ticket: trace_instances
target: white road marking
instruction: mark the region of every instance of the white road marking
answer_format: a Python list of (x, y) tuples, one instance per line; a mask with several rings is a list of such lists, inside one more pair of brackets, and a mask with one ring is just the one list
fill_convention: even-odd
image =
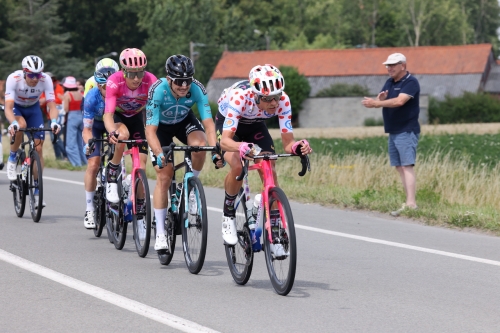
[(464, 255), (443, 251), (426, 248), (388, 241), (366, 237), (332, 231), (306, 226), (296, 224), (295, 227), (299, 229), (302, 229), (341, 237), (359, 240), (367, 242), (374, 243), (407, 249), (428, 253), (461, 259), (481, 263), (497, 266), (500, 266), (500, 261), (491, 260), (482, 258)]
[[(353, 239), (367, 242), (379, 244), (412, 250), (455, 258), (465, 260), (481, 263), (497, 266), (500, 266), (500, 261), (491, 260), (477, 257), (470, 256), (449, 252), (437, 250), (405, 244), (377, 239), (361, 236), (338, 232), (317, 228), (296, 224), (295, 225), (296, 228), (321, 233), (341, 237)], [(83, 185), (83, 182), (79, 182), (43, 176), (45, 179), (82, 185)], [(222, 209), (213, 207), (207, 207), (207, 209), (216, 212), (222, 213)]]
[(51, 280), (94, 297), (145, 317), (166, 325), (183, 332), (192, 333), (208, 332), (215, 333), (219, 332), (190, 321), (162, 311), (139, 302), (130, 299), (71, 277), (60, 273), (22, 258), (0, 249), (0, 259), (6, 262)]

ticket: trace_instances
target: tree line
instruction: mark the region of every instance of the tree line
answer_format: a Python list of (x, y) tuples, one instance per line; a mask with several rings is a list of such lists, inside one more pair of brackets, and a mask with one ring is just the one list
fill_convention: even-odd
[[(119, 52), (127, 47), (141, 48), (148, 56), (148, 70), (159, 76), (164, 76), (164, 63), (169, 55), (180, 53), (196, 58), (196, 76), (202, 83), (207, 83), (223, 51), (322, 49), (337, 49), (359, 47), (385, 47), (492, 43), (497, 54), (499, 43), (496, 30), (500, 27), (500, 8), (497, 0), (225, 0), (102, 0), (98, 1), (54, 0), (0, 0), (0, 62), (0, 78), (5, 79), (14, 69), (19, 69), (22, 58), (29, 54), (40, 55), (46, 64), (46, 70), (61, 76), (87, 77), (93, 74), (94, 58), (114, 51)], [(256, 64), (262, 61), (256, 57)]]

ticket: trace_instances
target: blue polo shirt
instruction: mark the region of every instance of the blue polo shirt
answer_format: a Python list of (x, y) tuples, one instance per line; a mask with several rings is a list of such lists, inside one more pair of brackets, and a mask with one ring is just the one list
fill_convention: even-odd
[(383, 112), (384, 128), (386, 133), (395, 134), (406, 132), (420, 133), (420, 125), (418, 121), (420, 108), (419, 107), (420, 86), (418, 80), (408, 72), (400, 81), (396, 82), (391, 78), (388, 79), (382, 89), (382, 91), (388, 90), (388, 94), (387, 99), (397, 98), (401, 92), (412, 97), (401, 107), (391, 108), (384, 107)]

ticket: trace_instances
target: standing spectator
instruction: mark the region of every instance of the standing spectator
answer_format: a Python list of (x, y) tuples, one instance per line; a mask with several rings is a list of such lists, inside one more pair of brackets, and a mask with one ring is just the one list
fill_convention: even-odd
[(390, 77), (386, 82), (381, 91), (375, 99), (365, 97), (361, 103), (368, 108), (383, 108), (383, 116), (385, 133), (389, 133), (388, 144), (388, 148), (391, 166), (395, 167), (399, 174), (406, 194), (406, 201), (400, 209), (391, 212), (391, 216), (398, 216), (405, 210), (417, 208), (416, 201), (416, 178), (414, 170), (416, 155), (420, 132), (420, 126), (418, 121), (420, 108), (419, 103), (420, 88), (418, 80), (407, 71), (406, 57), (400, 53), (395, 53), (390, 55), (384, 63), (388, 71)]
[(80, 78), (76, 80), (76, 82), (78, 89), (82, 94), (84, 93), (85, 85), (85, 80)]
[[(45, 72), (46, 75), (50, 76), (52, 81), (55, 95), (55, 99), (56, 107), (59, 112), (59, 116), (57, 122), (63, 126), (63, 120), (64, 112), (62, 99), (64, 94), (64, 89), (60, 83), (55, 75), (49, 72)], [(66, 158), (66, 154), (63, 141), (61, 135), (65, 129), (62, 129), (59, 136), (57, 142), (53, 146), (54, 151), (56, 159), (62, 160)], [(50, 127), (50, 118), (49, 113), (47, 109), (45, 93), (42, 94), (39, 101), (42, 110), (47, 120), (46, 123), (46, 127)], [(51, 131), (51, 143), (54, 135)]]
[(82, 132), (83, 130), (83, 115), (81, 111), (82, 94), (79, 90), (76, 81), (74, 77), (68, 76), (64, 81), (63, 86), (65, 89), (63, 100), (64, 109), (67, 113), (66, 146), (66, 150), (68, 158), (72, 165), (79, 167), (86, 164), (86, 157), (82, 150), (83, 146)]

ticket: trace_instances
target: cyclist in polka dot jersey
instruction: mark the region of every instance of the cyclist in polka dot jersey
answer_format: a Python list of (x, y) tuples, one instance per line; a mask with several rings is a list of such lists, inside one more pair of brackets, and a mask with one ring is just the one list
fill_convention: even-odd
[[(295, 141), (291, 124), (292, 112), (290, 100), (284, 91), (285, 81), (280, 71), (272, 65), (255, 66), (249, 73), (249, 80), (241, 81), (224, 90), (218, 102), (219, 111), (216, 117), (216, 123), (217, 137), (220, 142), (224, 158), (230, 166), (230, 170), (225, 179), (225, 195), (222, 222), (222, 230), (223, 240), (232, 246), (238, 241), (235, 226), (235, 217), (234, 202), (241, 186), (241, 181), (237, 181), (236, 177), (240, 175), (242, 167), (241, 160), (252, 149), (254, 144), (259, 146), (263, 153), (275, 153), (274, 144), (264, 121), (274, 116), (278, 116), (283, 147), (286, 152), (299, 155), (305, 155), (313, 152), (306, 140)], [(273, 169), (273, 176), (277, 185), (277, 176), (274, 170), (274, 161), (272, 161)]]

